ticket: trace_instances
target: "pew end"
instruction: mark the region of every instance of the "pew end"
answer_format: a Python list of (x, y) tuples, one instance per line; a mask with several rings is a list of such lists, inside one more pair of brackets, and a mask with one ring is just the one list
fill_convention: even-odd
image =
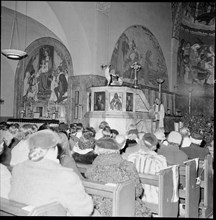
[(125, 216), (129, 217), (131, 216), (135, 216), (135, 186), (133, 181), (131, 180), (116, 184), (110, 183), (101, 183), (88, 180), (83, 180), (83, 184), (85, 188), (87, 193), (91, 195), (96, 195), (112, 199), (112, 216)]
[(197, 183), (198, 172), (196, 167), (197, 165), (195, 160), (189, 160), (185, 162), (185, 165), (182, 165), (179, 167), (180, 181), (184, 179), (185, 183), (183, 184), (185, 185), (184, 189), (179, 189), (179, 193), (180, 203), (182, 200), (185, 205), (185, 217), (190, 218), (198, 218), (199, 214), (199, 210), (200, 190), (200, 185), (198, 184)]
[(211, 155), (207, 155), (204, 161), (200, 161), (200, 167), (202, 167), (203, 165), (204, 171), (204, 178), (201, 182), (200, 186), (204, 193), (204, 196), (200, 203), (199, 207), (201, 210), (201, 217), (203, 218), (207, 218), (213, 214), (213, 159)]
[(146, 206), (151, 209), (151, 211), (155, 214), (157, 214), (157, 217), (174, 217), (176, 218), (178, 214), (178, 201), (174, 202), (172, 202), (173, 192), (173, 188), (174, 184), (173, 179), (173, 174), (172, 167), (168, 167), (167, 169), (164, 169), (160, 171), (158, 175), (147, 174), (139, 173), (139, 174), (142, 184), (147, 184), (159, 187), (159, 195), (158, 204), (147, 202), (145, 201)]

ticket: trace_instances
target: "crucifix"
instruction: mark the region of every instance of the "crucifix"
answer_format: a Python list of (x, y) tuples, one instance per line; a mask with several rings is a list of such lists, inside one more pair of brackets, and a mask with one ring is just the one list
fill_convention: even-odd
[(141, 69), (141, 65), (139, 64), (137, 63), (139, 62), (135, 62), (131, 67), (134, 71), (135, 72), (134, 83), (134, 88), (137, 88), (138, 86), (138, 79), (137, 74), (140, 69)]

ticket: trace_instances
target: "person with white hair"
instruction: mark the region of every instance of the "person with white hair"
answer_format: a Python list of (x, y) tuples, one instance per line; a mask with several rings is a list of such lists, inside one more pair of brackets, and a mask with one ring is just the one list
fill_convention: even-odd
[(8, 196), (10, 200), (12, 200), (29, 205), (38, 206), (49, 203), (54, 200), (60, 202), (68, 212), (68, 215), (79, 216), (90, 216), (93, 211), (93, 201), (90, 195), (87, 194), (80, 178), (73, 170), (62, 166), (57, 158), (58, 153), (58, 149), (57, 145), (61, 142), (59, 135), (53, 131), (48, 129), (44, 129), (33, 134), (28, 138), (28, 142), (30, 150), (28, 157), (29, 159), (14, 166), (12, 171), (11, 188)]
[(180, 147), (182, 148), (187, 147), (189, 147), (192, 142), (191, 141), (190, 136), (190, 132), (189, 128), (185, 127), (182, 127), (179, 132), (181, 133), (182, 137), (182, 142)]

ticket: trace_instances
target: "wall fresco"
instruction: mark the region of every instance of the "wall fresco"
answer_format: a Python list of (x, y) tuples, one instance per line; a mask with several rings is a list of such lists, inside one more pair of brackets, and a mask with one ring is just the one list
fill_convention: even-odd
[(136, 26), (131, 26), (121, 35), (116, 44), (111, 58), (111, 69), (115, 69), (116, 73), (123, 79), (123, 82), (132, 83), (134, 82), (134, 71), (132, 71), (131, 67), (136, 61), (142, 66), (138, 73), (138, 84), (140, 84), (158, 88), (157, 78), (162, 78), (166, 80), (163, 85), (163, 89), (168, 90), (168, 78), (167, 69), (163, 53), (157, 40), (154, 36), (148, 29), (138, 25)]
[(53, 46), (47, 45), (43, 45), (34, 56), (32, 56), (27, 65), (24, 74), (23, 98), (24, 102), (28, 102), (35, 101), (35, 102), (46, 101), (50, 103), (61, 103), (66, 101), (67, 99), (68, 77), (68, 73), (67, 66), (65, 62), (55, 51)]

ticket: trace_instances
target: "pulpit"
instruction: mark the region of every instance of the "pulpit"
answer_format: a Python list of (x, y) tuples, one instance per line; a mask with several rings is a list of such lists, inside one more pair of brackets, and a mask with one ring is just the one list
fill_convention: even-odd
[(143, 91), (139, 89), (125, 86), (103, 86), (99, 87), (92, 87), (88, 89), (87, 93), (87, 112), (85, 115), (89, 125), (97, 129), (101, 121), (107, 121), (112, 129), (116, 129), (121, 134), (126, 134), (128, 128), (130, 124), (136, 124), (139, 132), (151, 132), (152, 128), (152, 119), (149, 115), (149, 111), (150, 107), (149, 103)]

